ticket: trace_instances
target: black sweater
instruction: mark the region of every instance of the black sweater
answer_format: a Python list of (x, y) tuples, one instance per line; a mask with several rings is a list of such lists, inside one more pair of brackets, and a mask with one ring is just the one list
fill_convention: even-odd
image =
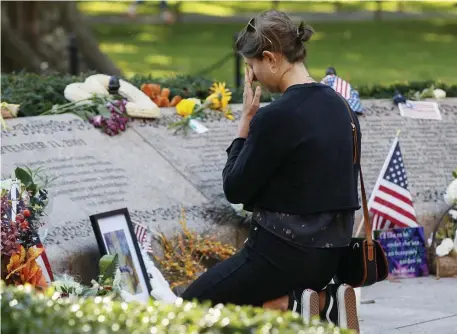
[[(358, 165), (353, 165), (353, 139), (349, 113), (343, 99), (328, 86), (316, 82), (288, 87), (281, 98), (265, 107), (260, 108), (252, 120), (247, 139), (236, 138), (227, 150), (228, 158), (223, 174), (224, 192), (228, 201), (232, 203), (242, 203), (248, 208), (256, 208), (276, 212), (295, 214), (307, 214), (346, 210), (353, 211), (359, 208), (357, 188), (358, 178)], [(356, 124), (358, 135), (358, 152), (360, 152), (361, 133), (356, 115), (351, 111)]]

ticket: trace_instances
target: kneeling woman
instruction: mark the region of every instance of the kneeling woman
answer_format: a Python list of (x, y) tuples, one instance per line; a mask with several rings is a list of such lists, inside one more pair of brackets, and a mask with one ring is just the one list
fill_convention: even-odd
[[(351, 240), (355, 210), (359, 209), (357, 187), (358, 163), (353, 160), (355, 150), (360, 151), (360, 142), (354, 147), (350, 111), (341, 97), (328, 86), (314, 82), (303, 63), (307, 52), (304, 46), (314, 32), (302, 23), (297, 29), (286, 14), (275, 11), (267, 11), (250, 20), (236, 43), (236, 49), (245, 58), (246, 66), (243, 112), (236, 137), (227, 150), (228, 158), (223, 173), (224, 192), (230, 203), (241, 203), (253, 209), (253, 217), (247, 242), (240, 252), (210, 269), (195, 281), (183, 294), (184, 299), (210, 300), (215, 303), (261, 306), (274, 299), (284, 300), (289, 309), (298, 309), (306, 317), (318, 315), (340, 326), (358, 330), (354, 290), (346, 285), (336, 286), (329, 284), (337, 270), (342, 248), (348, 246)], [(255, 80), (270, 91), (283, 93), (279, 99), (259, 109), (261, 88), (251, 89)], [(360, 138), (359, 123), (356, 129)]]

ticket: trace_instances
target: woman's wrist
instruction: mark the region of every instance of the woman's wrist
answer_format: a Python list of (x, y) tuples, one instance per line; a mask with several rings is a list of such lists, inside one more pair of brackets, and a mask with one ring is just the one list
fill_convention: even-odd
[(250, 122), (252, 120), (247, 118), (249, 117), (242, 116), (238, 125), (237, 137), (240, 138), (244, 138), (246, 139), (248, 137)]

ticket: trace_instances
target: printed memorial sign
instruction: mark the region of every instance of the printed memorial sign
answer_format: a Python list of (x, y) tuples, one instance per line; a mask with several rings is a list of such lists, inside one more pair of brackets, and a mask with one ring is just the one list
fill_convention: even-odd
[(418, 227), (414, 228), (397, 228), (386, 230), (374, 230), (374, 237), (382, 246), (386, 254), (389, 267), (389, 275), (394, 278), (404, 278), (428, 276), (429, 272), (426, 256), (425, 240), (423, 227)]

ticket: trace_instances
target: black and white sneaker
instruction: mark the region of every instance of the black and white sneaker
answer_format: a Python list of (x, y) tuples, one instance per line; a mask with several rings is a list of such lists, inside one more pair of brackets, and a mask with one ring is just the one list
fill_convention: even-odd
[[(289, 296), (289, 309), (302, 315), (304, 321), (308, 324), (314, 319), (319, 317), (319, 298), (318, 294), (314, 291), (309, 289), (304, 290), (294, 290)], [(302, 292), (300, 296), (300, 291)]]
[(328, 284), (326, 291), (326, 300), (324, 308), (320, 315), (321, 320), (326, 321), (340, 327), (340, 328), (353, 330), (360, 333), (356, 302), (356, 297), (354, 289), (348, 285), (344, 284), (340, 285), (332, 284)]

